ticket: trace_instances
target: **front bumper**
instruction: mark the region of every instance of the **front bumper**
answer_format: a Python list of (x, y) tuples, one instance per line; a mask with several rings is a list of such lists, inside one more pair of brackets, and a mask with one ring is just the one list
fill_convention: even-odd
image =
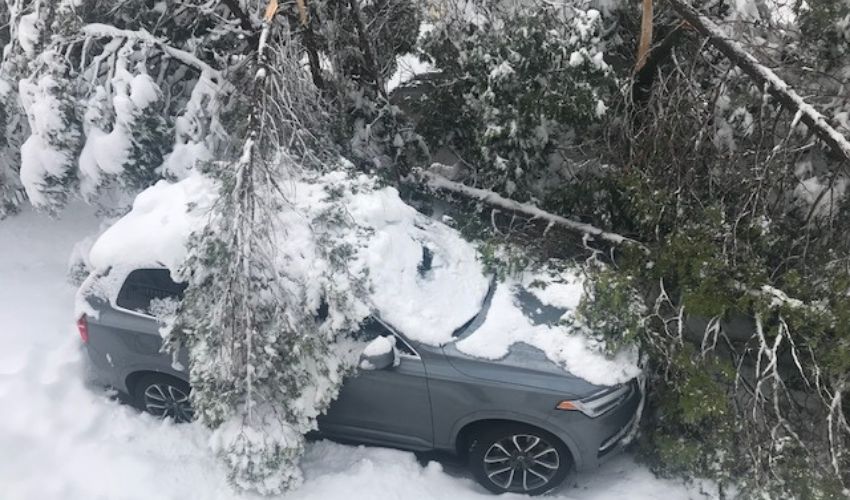
[(578, 411), (554, 410), (549, 422), (558, 427), (573, 456), (577, 470), (584, 470), (596, 468), (622, 450), (630, 439), (639, 423), (641, 403), (643, 396), (640, 386), (634, 379), (630, 384), (631, 388), (629, 393), (618, 406), (604, 414), (594, 418), (589, 417)]

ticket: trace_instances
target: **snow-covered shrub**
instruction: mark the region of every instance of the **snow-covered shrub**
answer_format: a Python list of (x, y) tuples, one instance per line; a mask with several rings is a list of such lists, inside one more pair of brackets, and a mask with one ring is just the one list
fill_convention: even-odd
[[(95, 203), (102, 190), (112, 196), (112, 186), (132, 195), (163, 177), (181, 177), (197, 163), (210, 158), (222, 133), (218, 126), (215, 95), (231, 89), (221, 77), (228, 65), (239, 65), (238, 56), (249, 42), (242, 29), (228, 18), (235, 15), (225, 4), (194, 5), (169, 1), (155, 3), (85, 0), (77, 2), (20, 2), (8, 4), (9, 24), (3, 29), (10, 37), (4, 48), (0, 79), (11, 85), (13, 92), (1, 89), (5, 122), (9, 144), (22, 143), (20, 160), (3, 145), (0, 178), (7, 202), (14, 197), (15, 185), (3, 179), (18, 171), (32, 205), (54, 211), (62, 207), (68, 198), (79, 195)], [(26, 124), (13, 119), (16, 104), (26, 110)]]
[(30, 201), (34, 206), (52, 211), (62, 207), (76, 187), (77, 179), (76, 159), (82, 147), (82, 127), (77, 115), (70, 82), (65, 78), (65, 73), (70, 70), (57, 52), (46, 52), (39, 64), (46, 70), (19, 81), (20, 98), (27, 115), (31, 134), (21, 146), (21, 163), (20, 170), (21, 180)]
[(417, 105), (422, 117), (419, 128), (433, 148), (448, 147), (471, 172), (467, 174), (476, 184), (522, 199), (530, 196), (529, 190), (564, 166), (561, 150), (582, 141), (589, 128), (606, 114), (606, 102), (614, 86), (613, 73), (605, 60), (605, 42), (601, 39), (602, 17), (598, 10), (583, 8), (582, 2), (559, 4), (548, 2), (483, 2), (472, 9), (449, 10), (426, 36), (422, 46), (426, 55), (443, 74)]
[(414, 51), (421, 20), (421, 4), (410, 0), (381, 0), (375, 1), (321, 0), (310, 4), (315, 14), (309, 30), (302, 32), (302, 41), (310, 57), (324, 57), (329, 62), (317, 70), (328, 101), (327, 109), (332, 113), (335, 140), (347, 157), (363, 170), (372, 171), (385, 178), (397, 180), (407, 174), (410, 168), (424, 162), (427, 152), (422, 140), (415, 132), (409, 120), (388, 97), (387, 81), (395, 71), (397, 56)]

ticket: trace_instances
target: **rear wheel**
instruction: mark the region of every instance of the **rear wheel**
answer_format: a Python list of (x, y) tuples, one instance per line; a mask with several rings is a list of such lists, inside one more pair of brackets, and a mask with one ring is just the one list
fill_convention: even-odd
[(160, 374), (150, 374), (144, 376), (136, 383), (133, 396), (135, 404), (139, 409), (161, 418), (171, 417), (178, 423), (189, 422), (193, 419), (193, 411), (189, 400), (190, 388), (188, 384), (176, 378)]
[(563, 482), (572, 466), (572, 459), (566, 446), (552, 434), (530, 426), (519, 424), (504, 424), (487, 428), (474, 437), (469, 452), (469, 468), (478, 482), (490, 491), (497, 493), (511, 492), (538, 495), (551, 490)]

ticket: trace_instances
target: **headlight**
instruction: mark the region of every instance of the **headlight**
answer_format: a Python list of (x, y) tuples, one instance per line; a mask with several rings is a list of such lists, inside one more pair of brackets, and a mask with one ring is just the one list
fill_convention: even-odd
[(604, 414), (618, 406), (621, 403), (630, 395), (633, 389), (633, 383), (626, 384), (602, 390), (588, 397), (577, 400), (563, 400), (556, 405), (556, 409), (567, 411), (579, 411), (591, 418), (594, 418)]

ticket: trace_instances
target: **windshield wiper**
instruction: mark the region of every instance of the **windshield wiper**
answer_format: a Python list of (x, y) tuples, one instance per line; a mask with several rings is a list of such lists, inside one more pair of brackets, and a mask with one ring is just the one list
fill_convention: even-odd
[(455, 338), (460, 337), (462, 334), (473, 331), (479, 327), (485, 318), (489, 309), (490, 303), (496, 287), (496, 278), (494, 275), (490, 281), (487, 292), (482, 302), (481, 310), (452, 333), (452, 337)]

